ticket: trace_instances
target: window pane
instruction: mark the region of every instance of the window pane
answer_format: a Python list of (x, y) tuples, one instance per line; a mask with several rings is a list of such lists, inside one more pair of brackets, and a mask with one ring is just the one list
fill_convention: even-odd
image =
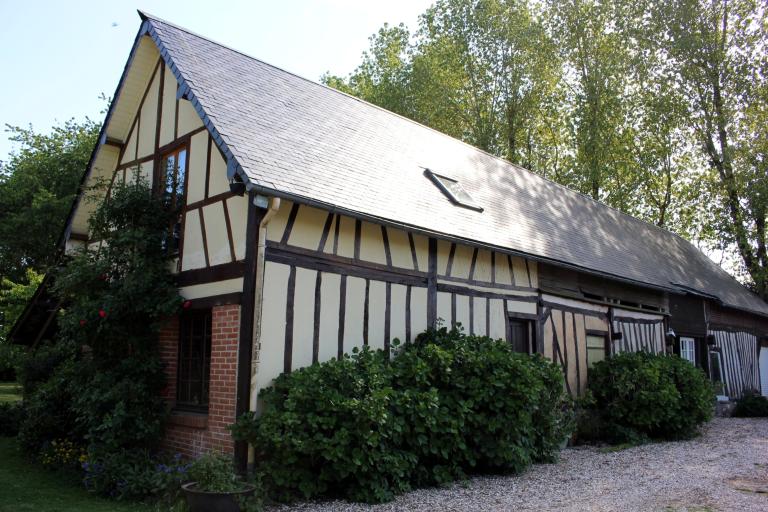
[(177, 196), (177, 204), (181, 204), (184, 195), (184, 191), (186, 172), (186, 154), (187, 152), (185, 148), (179, 151), (177, 158), (177, 164), (176, 183), (175, 192)]
[(586, 341), (587, 349), (587, 363), (589, 368), (596, 363), (605, 359), (606, 357), (606, 340), (605, 336), (591, 335), (587, 335)]
[(196, 410), (205, 409), (208, 403), (208, 395), (210, 372), (211, 333), (211, 311), (195, 311), (184, 314), (181, 319), (179, 346), (178, 377), (177, 390), (177, 405), (183, 408), (191, 408)]
[(428, 169), (425, 172), (428, 177), (453, 201), (458, 204), (481, 211), (484, 210), (477, 205), (469, 194), (457, 180), (437, 174)]
[(163, 198), (166, 206), (171, 207), (173, 206), (173, 202), (175, 185), (174, 183), (176, 164), (176, 154), (171, 154), (166, 157), (163, 164), (164, 180)]
[(716, 395), (723, 396), (725, 395), (725, 387), (722, 381), (722, 366), (721, 353), (716, 351), (710, 351), (709, 355), (710, 365), (710, 379), (714, 386)]
[(163, 243), (164, 249), (172, 253), (178, 252), (180, 244), (181, 232), (181, 208), (184, 204), (186, 175), (187, 151), (185, 147), (167, 155), (163, 158), (162, 171), (162, 198), (166, 207), (174, 211), (178, 211), (178, 216), (172, 221), (166, 234), (165, 234)]
[(680, 338), (680, 354), (681, 358), (686, 359), (695, 365), (695, 343), (694, 339), (690, 338)]
[(524, 320), (509, 319), (510, 331), (510, 342), (515, 352), (526, 353), (530, 353), (531, 338), (530, 334), (531, 330), (531, 322)]

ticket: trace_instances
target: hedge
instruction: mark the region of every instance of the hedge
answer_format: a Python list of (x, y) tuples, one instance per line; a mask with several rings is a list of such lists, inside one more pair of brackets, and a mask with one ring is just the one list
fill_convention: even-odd
[(411, 344), (398, 348), (391, 362), (388, 354), (365, 347), (353, 355), (304, 368), (277, 378), (273, 386), (262, 390), (263, 414), (259, 417), (250, 414), (240, 418), (232, 430), (236, 438), (250, 442), (255, 447), (258, 465), (274, 498), (283, 500), (332, 496), (367, 502), (383, 502), (415, 486), (443, 484), (476, 472), (520, 472), (536, 461), (553, 461), (571, 426), (560, 368), (540, 357), (515, 353), (508, 343), (444, 328), (423, 333)]

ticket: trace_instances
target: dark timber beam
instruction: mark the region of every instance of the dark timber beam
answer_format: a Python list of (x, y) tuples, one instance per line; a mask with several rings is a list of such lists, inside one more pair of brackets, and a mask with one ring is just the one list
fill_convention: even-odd
[[(437, 240), (430, 237), (428, 245), (428, 263), (427, 306), (427, 327), (432, 329), (436, 328), (437, 320)], [(471, 299), (470, 304), (471, 307)]]
[[(238, 350), (236, 408), (236, 418), (249, 411), (252, 366), (251, 368), (254, 324), (255, 290), (256, 277), (258, 270), (258, 235), (261, 222), (267, 210), (258, 207), (254, 204), (255, 192), (250, 192), (249, 197), (245, 244), (245, 261), (244, 278), (240, 314), (240, 324)], [(248, 449), (246, 441), (236, 441), (235, 446), (235, 462), (239, 471), (245, 472), (247, 468)]]

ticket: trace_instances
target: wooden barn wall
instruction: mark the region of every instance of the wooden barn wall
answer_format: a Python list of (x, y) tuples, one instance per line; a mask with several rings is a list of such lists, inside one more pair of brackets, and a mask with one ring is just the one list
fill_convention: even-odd
[(669, 301), (670, 305), (670, 312), (669, 327), (679, 335), (698, 337), (706, 336), (707, 328), (706, 303), (704, 299), (696, 296), (680, 295), (670, 295)]
[(245, 235), (248, 203), (247, 197), (231, 194), (226, 173), (226, 161), (189, 101), (185, 99), (177, 99), (177, 82), (171, 71), (158, 57), (157, 61), (112, 174), (110, 189), (117, 183), (134, 182), (142, 178), (150, 184), (162, 182), (161, 164), (165, 155), (182, 148), (186, 149), (185, 197), (181, 212), (182, 231), (179, 254), (175, 268), (179, 275), (182, 295), (190, 299), (217, 296), (230, 297), (224, 303), (240, 302), (236, 295), (242, 291), (243, 261), (245, 257)]
[(709, 300), (707, 310), (709, 323), (716, 326), (726, 326), (730, 329), (736, 329), (750, 332), (754, 332), (763, 335), (768, 335), (768, 318), (762, 317), (745, 312), (720, 306)]
[(654, 354), (666, 352), (664, 316), (619, 309), (614, 309), (612, 318), (613, 332), (622, 334), (622, 338), (613, 342), (612, 349), (614, 353), (646, 351)]
[(714, 336), (716, 349), (721, 353), (722, 361), (722, 377), (727, 396), (732, 399), (738, 399), (748, 390), (760, 390), (760, 376), (758, 360), (758, 352), (759, 348), (757, 336), (752, 332), (732, 329), (716, 328), (708, 333)]
[(596, 297), (625, 301), (625, 305), (637, 305), (642, 304), (656, 307), (667, 312), (669, 305), (668, 298), (662, 292), (629, 284), (590, 274), (579, 272), (545, 263), (539, 263), (540, 275), (540, 286), (543, 292), (566, 296), (580, 296), (585, 293)]
[(284, 201), (267, 228), (261, 325), (256, 346), (257, 388), (261, 389), (281, 373), (339, 356), (363, 345), (387, 349), (395, 338), (407, 344), (433, 321), (443, 325), (461, 324), (466, 332), (507, 339), (508, 315), (536, 319), (538, 277), (535, 263), (518, 257), (451, 243), (290, 202)]
[(551, 360), (560, 366), (564, 373), (567, 391), (575, 397), (586, 391), (587, 379), (587, 357), (586, 338), (587, 334), (602, 334), (610, 337), (610, 328), (608, 318), (608, 307), (545, 294), (542, 298), (542, 307), (539, 324), (540, 349), (546, 358)]

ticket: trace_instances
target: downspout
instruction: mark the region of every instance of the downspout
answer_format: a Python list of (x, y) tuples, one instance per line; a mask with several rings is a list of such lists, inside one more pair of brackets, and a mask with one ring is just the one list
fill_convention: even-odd
[[(256, 273), (254, 287), (254, 301), (253, 339), (251, 355), (251, 365), (249, 411), (256, 411), (257, 399), (257, 381), (259, 358), (264, 279), (265, 257), (268, 224), (277, 213), (281, 204), (280, 198), (272, 197), (269, 201), (268, 207), (260, 223), (258, 233), (258, 241), (256, 255)], [(255, 453), (253, 447), (248, 445), (248, 468), (252, 467), (255, 460)]]

